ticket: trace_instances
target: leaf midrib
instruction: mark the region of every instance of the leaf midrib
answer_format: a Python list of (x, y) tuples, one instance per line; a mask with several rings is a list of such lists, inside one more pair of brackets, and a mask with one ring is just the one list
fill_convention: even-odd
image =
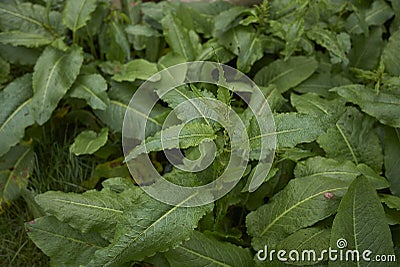
[(0, 126), (0, 133), (6, 125), (15, 117), (16, 117), (21, 110), (27, 105), (31, 102), (32, 98), (30, 98), (24, 102), (12, 113), (10, 115)]
[(278, 216), (261, 232), (260, 236), (262, 236), (277, 222), (288, 213), (299, 206), (310, 200), (312, 200), (311, 199), (323, 194), (328, 191), (331, 192), (333, 192), (346, 189), (348, 187), (339, 187), (341, 188), (327, 189), (322, 191), (308, 197), (296, 203), (292, 206), (283, 212)]
[(216, 264), (223, 266), (229, 267), (231, 266), (215, 259), (202, 254), (194, 250), (192, 250), (183, 246), (184, 245), (180, 245), (179, 248), (186, 251), (187, 252), (204, 259)]
[(40, 231), (48, 234), (51, 235), (60, 239), (65, 239), (72, 242), (85, 245), (86, 246), (90, 246), (95, 247), (100, 249), (102, 248), (104, 248), (93, 243), (85, 242), (85, 241), (73, 238), (52, 232), (44, 229), (38, 228), (32, 228), (36, 231)]
[(111, 103), (124, 108), (127, 109), (131, 110), (136, 113), (138, 114), (147, 120), (148, 120), (161, 127), (162, 126), (159, 122), (143, 113), (138, 110), (135, 109), (129, 105), (127, 105), (118, 101), (114, 100), (110, 100), (110, 104)]
[(121, 210), (113, 209), (113, 208), (97, 206), (93, 205), (76, 202), (72, 201), (73, 200), (57, 199), (53, 199), (53, 201), (62, 202), (60, 203), (70, 204), (83, 207), (96, 209), (113, 212), (116, 213), (122, 214), (124, 212)]
[(197, 191), (196, 193), (183, 200), (180, 204), (179, 202), (176, 206), (171, 206), (172, 208), (163, 214), (163, 215), (148, 226), (134, 238), (123, 247), (121, 251), (116, 254), (109, 260), (108, 259), (107, 263), (103, 265), (106, 266), (112, 263), (118, 256), (122, 254), (134, 243), (143, 235), (144, 235), (153, 228), (162, 220), (177, 209), (180, 208), (186, 202), (197, 195)]

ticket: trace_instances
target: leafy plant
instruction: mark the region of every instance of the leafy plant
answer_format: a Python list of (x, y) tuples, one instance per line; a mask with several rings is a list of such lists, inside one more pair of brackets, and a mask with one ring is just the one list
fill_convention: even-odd
[[(61, 1), (3, 1), (0, 6), (0, 209), (9, 213), (17, 199), (23, 197), (34, 219), (24, 225), (29, 237), (49, 258), (50, 264), (57, 266), (127, 266), (152, 264), (156, 266), (277, 266), (298, 265), (333, 266), (345, 263), (324, 257), (308, 261), (260, 261), (256, 255), (267, 246), (269, 250), (314, 250), (318, 252), (339, 246), (338, 240), (347, 242), (347, 249), (371, 250), (373, 255), (394, 255), (400, 258), (400, 129), (399, 113), (400, 97), (400, 6), (397, 0), (351, 1), (301, 1), (297, 0), (265, 1), (255, 6), (235, 6), (225, 2), (159, 2), (88, 0)], [(151, 93), (162, 96), (146, 117), (148, 125), (134, 125), (146, 129), (143, 141), (130, 151), (127, 159), (123, 158), (121, 133), (126, 109), (140, 114), (142, 106), (129, 106), (130, 100), (141, 84), (159, 71), (176, 64), (196, 60), (225, 63), (245, 73), (256, 82), (274, 113), (277, 144), (274, 162), (267, 162), (261, 157), (261, 130), (248, 105), (236, 94), (224, 87), (201, 83), (185, 84), (165, 94), (153, 88)], [(170, 182), (189, 187), (207, 184), (221, 175), (227, 167), (232, 148), (231, 138), (220, 124), (209, 119), (199, 111), (179, 110), (179, 103), (197, 98), (222, 101), (239, 115), (246, 128), (250, 147), (248, 163), (239, 182), (227, 195), (211, 204), (195, 207), (185, 207), (192, 195), (176, 206), (161, 203), (144, 193), (131, 177), (128, 168), (129, 159), (148, 156), (156, 171)], [(170, 164), (162, 150), (180, 151), (187, 157), (180, 164), (188, 169), (196, 167), (196, 160), (204, 156), (208, 142), (215, 142), (215, 158), (207, 168), (199, 172), (186, 172)], [(42, 167), (58, 161), (62, 161), (69, 175), (86, 179), (69, 181), (59, 172), (45, 172)], [(252, 178), (257, 167), (272, 170), (261, 178), (261, 186), (253, 192)], [(131, 168), (132, 175), (143, 179), (142, 187), (152, 183), (145, 168)], [(222, 75), (218, 77), (248, 93), (253, 92), (235, 78)], [(68, 187), (41, 186), (43, 174)], [(376, 266), (377, 262), (345, 262), (349, 265)], [(175, 124), (162, 127), (170, 114)], [(47, 160), (43, 152), (57, 150), (61, 153), (49, 153)], [(397, 266), (393, 261), (380, 264), (384, 266)], [(222, 113), (227, 111), (209, 108), (210, 112)]]

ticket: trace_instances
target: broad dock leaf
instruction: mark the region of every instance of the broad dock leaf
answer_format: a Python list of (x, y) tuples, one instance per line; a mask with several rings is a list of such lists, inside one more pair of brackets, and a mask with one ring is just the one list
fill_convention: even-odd
[(70, 88), (79, 73), (83, 61), (82, 50), (75, 47), (68, 52), (62, 52), (51, 47), (47, 47), (39, 58), (35, 66), (33, 76), (33, 85), (34, 95), (32, 101), (32, 108), (36, 122), (40, 125), (42, 125), (50, 118), (58, 103)]
[(55, 218), (51, 216), (45, 216), (25, 224), (26, 230), (29, 236), (32, 240), (47, 256), (51, 257), (52, 264), (56, 266), (77, 266), (86, 265), (93, 256), (96, 250), (100, 249), (103, 247), (107, 246), (108, 242), (101, 238), (99, 234), (95, 233), (87, 233), (83, 234), (79, 231), (71, 227), (67, 224), (59, 221)]
[(139, 261), (146, 257), (154, 255), (157, 251), (165, 251), (178, 245), (183, 241), (188, 239), (199, 221), (205, 213), (212, 210), (212, 205), (192, 207), (171, 206), (160, 202), (152, 198), (146, 194), (142, 194), (142, 200), (138, 202), (125, 213), (117, 226), (117, 230), (115, 238), (111, 245), (103, 249), (97, 251), (94, 258), (88, 266), (121, 266), (123, 263), (135, 260)]
[(357, 165), (361, 163), (365, 163), (375, 170), (380, 171), (382, 166), (383, 160), (382, 150), (379, 138), (373, 127), (375, 120), (372, 118), (359, 112), (355, 107), (348, 107), (346, 111), (332, 128), (328, 129), (327, 133), (318, 137), (317, 141), (324, 150), (329, 158), (334, 158), (340, 161), (351, 160)]
[[(325, 177), (318, 178), (312, 177), (303, 177), (305, 178), (291, 180), (287, 186), (281, 191), (272, 197), (269, 202), (249, 214), (246, 219), (246, 223), (249, 235), (252, 236), (252, 245), (255, 250), (263, 249), (264, 245), (273, 246), (287, 237), (299, 229), (310, 226), (321, 220), (325, 219), (335, 213), (342, 197), (346, 191), (348, 184), (339, 180)], [(324, 196), (325, 193), (331, 193), (335, 196), (329, 199)]]
[(172, 250), (170, 250), (164, 254), (172, 267), (187, 266), (197, 267), (210, 266), (225, 266), (223, 267), (234, 266), (240, 267), (253, 266), (253, 259), (249, 250), (234, 245), (230, 243), (218, 241), (217, 240), (197, 231), (193, 231), (190, 239)]
[(18, 143), (25, 133), (25, 128), (35, 123), (31, 110), (32, 92), (32, 74), (27, 74), (22, 77), (17, 79), (12, 82), (0, 92), (0, 101), (1, 105), (0, 120), (0, 156), (4, 155), (11, 147)]
[(105, 79), (101, 75), (97, 74), (90, 74), (88, 75), (82, 75), (78, 77), (71, 89), (70, 94), (71, 97), (79, 98), (83, 99), (94, 109), (105, 110), (109, 104), (109, 100), (108, 96), (106, 92), (107, 88), (107, 83)]
[[(337, 214), (333, 223), (331, 235), (330, 246), (333, 250), (337, 248), (337, 243), (339, 239), (345, 239), (347, 244), (345, 250), (357, 250), (360, 254), (361, 261), (357, 262), (347, 261), (348, 262), (336, 261), (330, 261), (329, 266), (377, 266), (375, 262), (371, 261), (369, 262), (363, 261), (361, 255), (365, 250), (369, 250), (373, 253), (370, 256), (372, 260), (375, 255), (387, 255), (394, 254), (393, 249), (393, 244), (390, 230), (385, 218), (385, 214), (382, 206), (374, 188), (369, 184), (367, 179), (363, 176), (360, 176), (351, 183), (347, 192), (342, 199)], [(381, 266), (397, 266), (388, 262)]]
[(301, 56), (296, 57), (290, 57), (287, 61), (281, 60), (277, 60), (273, 62), (267, 66), (258, 71), (254, 78), (254, 80), (258, 85), (265, 86), (272, 84), (276, 85), (280, 93), (283, 93), (291, 88), (296, 86), (311, 76), (318, 67), (318, 63), (312, 58)]
[(96, 9), (97, 0), (67, 0), (63, 12), (63, 22), (68, 28), (74, 32), (81, 28), (85, 26), (87, 22), (91, 17), (91, 13)]
[(363, 111), (372, 116), (378, 119), (382, 123), (394, 127), (400, 127), (400, 96), (398, 95), (382, 92), (377, 93), (372, 89), (368, 88), (363, 85), (358, 84), (356, 85), (350, 85), (337, 87), (330, 90), (336, 92), (341, 96), (347, 100), (360, 106)]

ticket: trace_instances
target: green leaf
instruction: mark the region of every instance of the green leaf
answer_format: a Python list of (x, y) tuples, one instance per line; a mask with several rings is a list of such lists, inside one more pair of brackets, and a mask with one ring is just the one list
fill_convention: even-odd
[[(295, 113), (282, 113), (275, 116), (275, 122), (276, 132), (267, 133), (267, 135), (276, 135), (277, 139), (277, 149), (289, 148), (301, 143), (309, 143), (314, 141), (322, 134), (326, 133), (331, 121), (330, 116), (319, 116)], [(250, 124), (247, 129), (250, 143), (250, 150), (251, 148), (250, 157), (252, 159), (258, 159), (261, 152), (261, 139), (266, 137), (261, 135), (255, 118), (254, 117), (250, 120)]]
[(0, 156), (4, 155), (11, 147), (18, 143), (25, 133), (25, 128), (35, 123), (31, 110), (32, 84), (31, 80), (33, 75), (27, 74), (22, 77), (17, 79), (16, 79), (1, 91), (0, 92), (0, 101), (1, 105), (0, 120), (0, 143)]
[(54, 11), (47, 12), (45, 7), (38, 5), (34, 5), (30, 3), (17, 3), (13, 5), (9, 4), (0, 3), (0, 28), (4, 31), (23, 31), (26, 33), (35, 33), (42, 34), (46, 36), (55, 36), (55, 33), (62, 35), (64, 31), (64, 29), (61, 23), (61, 13)]
[[(365, 27), (375, 25), (382, 25), (395, 14), (394, 13), (389, 4), (382, 0), (376, 0), (372, 2), (372, 6), (365, 11), (361, 9), (357, 10), (348, 17), (347, 21), (345, 26), (348, 32), (352, 34), (353, 33), (359, 34), (363, 32), (366, 34), (369, 33), (364, 31), (362, 23), (365, 24)], [(363, 21), (360, 22), (361, 17)]]
[(372, 116), (376, 118), (384, 124), (395, 127), (400, 127), (400, 96), (393, 94), (382, 92), (382, 91), (377, 94), (373, 89), (368, 88), (363, 85), (355, 85), (350, 85), (338, 87), (330, 90), (336, 92), (347, 100), (360, 106), (363, 111)]
[(400, 129), (394, 129), (387, 127), (385, 129), (385, 144), (384, 157), (385, 175), (389, 181), (390, 187), (391, 192), (395, 195), (400, 196), (400, 179), (397, 178), (400, 177), (400, 159), (398, 155), (400, 154)]
[(50, 44), (54, 39), (48, 36), (42, 35), (43, 34), (31, 33), (26, 33), (18, 31), (13, 31), (9, 32), (1, 32), (0, 35), (0, 43), (5, 44), (10, 44), (16, 46), (37, 47)]
[(34, 95), (32, 99), (32, 110), (36, 121), (39, 125), (43, 125), (51, 116), (58, 103), (63, 97), (71, 86), (79, 73), (83, 60), (82, 51), (76, 47), (72, 48), (70, 52), (62, 52), (51, 47), (47, 47), (38, 60), (35, 66), (33, 76), (33, 85)]
[(99, 38), (100, 53), (105, 55), (105, 58), (110, 61), (114, 61), (114, 60), (118, 61), (123, 62), (130, 59), (131, 57), (130, 45), (127, 39), (127, 37), (123, 29), (123, 26), (118, 20), (114, 19), (108, 23), (104, 24), (104, 28), (100, 31)]
[(138, 196), (130, 190), (123, 191), (122, 193), (117, 193), (105, 187), (101, 192), (95, 190), (87, 191), (82, 194), (49, 191), (35, 197), (36, 202), (49, 214), (54, 216), (61, 221), (84, 233), (94, 232), (99, 234), (104, 238), (108, 240), (112, 240), (115, 232), (115, 227), (121, 218), (125, 210), (135, 202)]
[(128, 81), (132, 82), (136, 80), (136, 79), (145, 80), (149, 79), (152, 76), (158, 72), (157, 65), (157, 64), (146, 61), (148, 60), (142, 59), (136, 59), (129, 62), (121, 67), (121, 71), (113, 76), (112, 79), (119, 82), (124, 81)]
[[(252, 245), (255, 250), (263, 249), (265, 245), (272, 246), (283, 240), (291, 234), (300, 229), (311, 225), (334, 214), (339, 204), (341, 197), (347, 189), (347, 184), (339, 180), (325, 177), (318, 178), (310, 177), (303, 177), (305, 178), (291, 180), (285, 188), (271, 198), (269, 202), (249, 214), (246, 219), (246, 224), (248, 229), (248, 233), (252, 236)], [(332, 198), (326, 198), (324, 193), (331, 193), (335, 196)]]
[(316, 116), (303, 114), (293, 113), (283, 113), (275, 115), (275, 120), (277, 135), (277, 148), (288, 147), (292, 147), (300, 143), (308, 143), (314, 141), (317, 137), (326, 132), (327, 128), (330, 123), (330, 116)]
[(306, 33), (309, 38), (328, 50), (330, 55), (331, 61), (334, 64), (342, 62), (347, 65), (349, 61), (346, 54), (350, 51), (351, 45), (350, 36), (346, 33), (342, 32), (338, 34), (328, 30), (326, 30), (316, 26)]
[(298, 163), (294, 171), (295, 177), (307, 177), (309, 176), (317, 178), (324, 177), (328, 177), (341, 180), (349, 184), (358, 176), (362, 174), (367, 177), (368, 181), (377, 189), (383, 189), (388, 187), (389, 185), (387, 181), (384, 177), (378, 175), (370, 168), (366, 164), (361, 164), (357, 166), (353, 163), (349, 161), (340, 162), (333, 159), (329, 159), (321, 157), (314, 157)]
[(72, 153), (76, 155), (77, 156), (85, 154), (93, 154), (103, 146), (105, 145), (108, 139), (108, 128), (104, 128), (99, 132), (101, 133), (97, 133), (91, 130), (86, 130), (80, 133), (76, 138), (74, 142), (70, 147), (70, 153)]
[[(141, 108), (129, 106), (125, 101), (121, 101), (110, 96), (111, 99), (105, 111), (100, 110), (96, 110), (95, 113), (112, 131), (117, 132), (122, 132), (122, 128), (125, 114), (127, 110), (130, 112), (137, 113), (145, 117), (146, 121), (146, 125), (134, 125), (134, 121), (130, 126), (134, 127), (137, 126), (136, 130), (137, 129), (141, 129), (141, 127), (146, 127), (146, 134), (150, 135), (160, 130), (162, 126), (161, 120), (162, 121), (164, 117), (162, 112), (166, 110), (161, 109), (161, 113), (157, 110), (157, 106), (153, 109), (154, 113), (150, 113), (150, 117), (140, 112)], [(125, 100), (130, 101), (130, 97)], [(147, 103), (143, 103), (144, 105)]]
[(400, 74), (400, 30), (398, 30), (391, 35), (387, 44), (383, 50), (382, 55), (382, 60), (385, 67), (385, 70), (390, 74), (394, 76), (399, 76)]
[[(328, 249), (331, 229), (323, 225), (317, 225), (315, 226), (299, 230), (278, 243), (274, 249), (277, 251), (281, 249), (288, 251), (295, 251), (299, 252), (299, 257), (294, 261), (288, 260), (289, 264), (301, 266), (313, 265), (323, 260), (319, 259), (322, 251)], [(311, 251), (311, 250), (315, 251), (315, 261), (311, 255), (308, 261), (307, 254), (304, 254), (305, 257), (303, 261), (302, 256), (303, 251)]]
[(4, 204), (8, 205), (12, 201), (16, 200), (20, 195), (21, 191), (27, 186), (28, 180), (33, 168), (34, 153), (31, 147), (23, 145), (19, 145), (14, 147), (6, 154), (0, 158), (0, 214)]
[(107, 246), (108, 242), (104, 240), (96, 233), (86, 233), (84, 234), (79, 231), (74, 229), (65, 223), (60, 222), (56, 218), (49, 216), (36, 219), (35, 220), (25, 224), (26, 230), (30, 238), (47, 256), (51, 257), (52, 263), (57, 266), (75, 266), (86, 265), (93, 256), (95, 251), (103, 247)]
[(218, 38), (218, 41), (234, 54), (238, 56), (237, 63), (237, 68), (241, 71), (246, 73), (250, 71), (252, 65), (263, 56), (263, 51), (261, 42), (256, 33), (254, 29), (250, 27), (236, 27), (226, 32)]
[(273, 62), (267, 66), (258, 71), (254, 78), (254, 80), (258, 85), (265, 86), (272, 84), (276, 85), (280, 93), (284, 92), (291, 88), (296, 86), (305, 80), (312, 75), (318, 66), (317, 62), (313, 58), (309, 58), (301, 56), (296, 57), (292, 57), (285, 61), (281, 60), (277, 60)]
[(374, 28), (372, 28), (368, 36), (361, 35), (357, 35), (353, 37), (352, 44), (352, 48), (349, 53), (349, 58), (351, 66), (358, 68), (369, 70), (373, 70), (378, 65), (380, 58), (381, 53), (383, 46), (382, 34), (382, 30), (379, 26)]
[(399, 211), (400, 211), (400, 197), (386, 194), (379, 194), (379, 199), (380, 197), (381, 202), (385, 203), (389, 208), (395, 209)]
[(239, 23), (238, 18), (241, 19), (240, 17), (248, 13), (248, 9), (242, 6), (235, 6), (231, 8), (222, 12), (215, 17), (215, 31), (216, 33), (220, 32), (224, 32), (238, 25)]
[(63, 21), (64, 25), (74, 32), (81, 28), (85, 26), (88, 21), (91, 17), (91, 13), (96, 9), (97, 0), (67, 0), (65, 6), (63, 10)]
[(197, 123), (188, 123), (190, 124), (172, 126), (163, 130), (148, 138), (144, 142), (133, 149), (126, 157), (127, 161), (134, 158), (143, 153), (149, 153), (153, 151), (161, 151), (165, 149), (169, 149), (176, 148), (184, 149), (190, 147), (199, 145), (202, 142), (206, 140), (212, 140), (216, 138), (213, 128), (209, 125)]
[(109, 100), (108, 96), (106, 92), (107, 88), (107, 84), (105, 80), (101, 75), (97, 74), (90, 74), (88, 75), (83, 75), (79, 76), (72, 87), (70, 91), (70, 96), (73, 97), (83, 99), (94, 109), (105, 110), (109, 104)]
[(314, 93), (322, 97), (329, 98), (331, 97), (332, 93), (328, 92), (331, 88), (351, 83), (351, 81), (339, 74), (339, 75), (323, 72), (321, 73), (315, 73), (309, 78), (294, 88), (295, 91), (301, 93)]
[(31, 49), (24, 47), (17, 47), (10, 45), (6, 45), (0, 44), (0, 56), (10, 63), (22, 65), (34, 65), (36, 62), (41, 53), (42, 52), (35, 49)]
[[(341, 202), (332, 227), (330, 246), (332, 248), (336, 248), (339, 239), (345, 239), (347, 242), (346, 250), (357, 250), (361, 254), (366, 250), (372, 251), (371, 259), (376, 255), (388, 255), (393, 254), (393, 245), (390, 230), (385, 218), (385, 214), (382, 206), (377, 196), (376, 192), (370, 185), (364, 176), (360, 176), (353, 181)], [(346, 262), (350, 266), (376, 266), (374, 262), (364, 262), (360, 256), (361, 262)], [(341, 261), (330, 261), (330, 266), (343, 266)], [(389, 264), (384, 266), (393, 266)]]
[(171, 14), (169, 14), (163, 17), (162, 22), (165, 38), (167, 42), (174, 52), (184, 57), (186, 61), (194, 60), (197, 56), (199, 51), (201, 51), (201, 46), (199, 37), (193, 30), (189, 30), (182, 25), (182, 22)]
[(208, 236), (197, 231), (193, 231), (190, 239), (172, 250), (170, 250), (164, 254), (172, 267), (177, 266), (190, 266), (194, 267), (211, 266), (253, 266), (253, 259), (250, 251), (234, 245), (230, 243), (218, 241)]
[(161, 35), (158, 31), (148, 25), (144, 24), (142, 25), (139, 24), (135, 25), (129, 25), (129, 26), (125, 28), (126, 33), (130, 35), (138, 36), (153, 37), (160, 37)]
[(291, 94), (291, 104), (301, 113), (314, 115), (318, 116), (331, 115), (336, 117), (340, 116), (345, 108), (345, 100), (341, 98), (327, 99), (321, 97), (316, 94), (312, 93), (305, 93), (307, 94), (299, 95), (295, 94)]
[[(125, 213), (117, 226), (117, 230), (115, 238), (111, 245), (103, 249), (97, 251), (94, 258), (88, 266), (121, 266), (123, 263), (131, 261), (139, 261), (146, 257), (153, 255), (159, 251), (163, 251), (177, 246), (183, 241), (188, 239), (199, 220), (203, 217), (205, 213), (212, 210), (212, 205), (193, 207), (170, 206), (155, 200), (146, 194), (142, 194), (141, 200), (133, 207)], [(183, 205), (188, 198), (181, 203)]]
[(226, 63), (232, 60), (232, 59), (236, 56), (232, 53), (222, 45), (217, 42), (216, 40), (212, 39), (204, 44), (203, 45), (202, 50), (200, 51), (198, 56), (197, 56), (196, 60), (201, 61), (211, 60), (214, 61), (221, 63)]
[(345, 112), (340, 118), (334, 126), (328, 129), (327, 133), (318, 137), (317, 141), (324, 150), (329, 158), (334, 158), (340, 161), (351, 160), (357, 165), (364, 162), (375, 170), (380, 172), (382, 166), (383, 160), (382, 150), (379, 138), (373, 127), (375, 120), (372, 118), (361, 113), (355, 107), (348, 107)]

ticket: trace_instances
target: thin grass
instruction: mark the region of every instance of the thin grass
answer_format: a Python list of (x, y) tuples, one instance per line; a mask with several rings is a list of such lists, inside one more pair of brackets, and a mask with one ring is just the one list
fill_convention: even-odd
[[(90, 177), (95, 166), (98, 163), (94, 157), (77, 157), (69, 153), (69, 146), (77, 132), (76, 128), (70, 128), (68, 124), (63, 124), (56, 121), (52, 121), (44, 126), (30, 130), (35, 131), (35, 138), (33, 142), (35, 154), (35, 158), (34, 169), (28, 185), (28, 189), (35, 194), (42, 193), (51, 190), (58, 190), (66, 192), (82, 192), (88, 189), (82, 186), (83, 181)], [(29, 209), (26, 201), (21, 198), (6, 209), (4, 213), (0, 215), (0, 266), (49, 266), (49, 258), (40, 251), (28, 237), (24, 228), (24, 223), (33, 220), (34, 211)]]

